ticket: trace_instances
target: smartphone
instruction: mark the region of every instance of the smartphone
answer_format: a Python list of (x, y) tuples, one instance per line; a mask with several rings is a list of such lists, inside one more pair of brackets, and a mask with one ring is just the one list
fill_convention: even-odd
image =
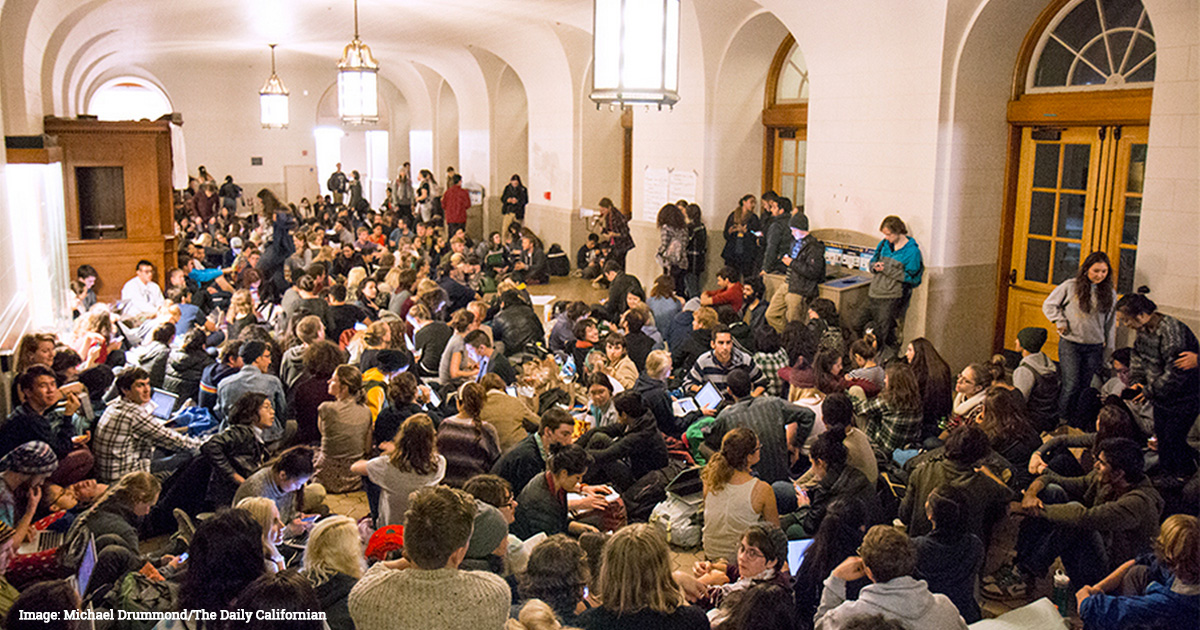
[(300, 518), (304, 522), (309, 524), (313, 523), (318, 519), (320, 515), (316, 514)]
[(188, 552), (184, 552), (178, 556), (177, 557), (177, 562), (180, 563), (186, 562), (188, 558)]

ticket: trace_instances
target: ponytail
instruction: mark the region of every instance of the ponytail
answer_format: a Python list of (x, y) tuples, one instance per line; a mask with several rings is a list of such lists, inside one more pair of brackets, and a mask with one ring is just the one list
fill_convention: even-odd
[(458, 400), (458, 415), (472, 419), (477, 439), (484, 436), (484, 425), (481, 419), (481, 413), (486, 400), (486, 393), (483, 387), (475, 382), (468, 382), (460, 386)]
[(701, 473), (701, 479), (709, 492), (721, 491), (737, 471), (749, 470), (749, 457), (759, 448), (759, 442), (755, 432), (742, 426), (729, 431), (723, 438), (720, 451), (711, 458)]

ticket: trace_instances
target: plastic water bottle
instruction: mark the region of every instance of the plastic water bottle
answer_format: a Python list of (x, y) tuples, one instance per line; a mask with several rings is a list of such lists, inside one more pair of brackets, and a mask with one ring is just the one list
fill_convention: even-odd
[(1061, 616), (1066, 617), (1069, 615), (1070, 582), (1069, 577), (1059, 570), (1053, 575), (1053, 586), (1052, 601), (1057, 607)]

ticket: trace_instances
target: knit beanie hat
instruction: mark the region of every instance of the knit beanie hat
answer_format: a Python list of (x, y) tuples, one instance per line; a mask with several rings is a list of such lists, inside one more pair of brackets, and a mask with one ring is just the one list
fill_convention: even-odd
[(474, 529), (471, 536), (466, 557), (476, 559), (485, 558), (498, 548), (508, 535), (508, 525), (504, 517), (497, 508), (476, 499), (477, 512), (474, 521)]
[(22, 444), (0, 459), (0, 469), (22, 474), (33, 475), (51, 474), (58, 468), (58, 458), (52, 449), (47, 443), (39, 441), (31, 441)]
[(798, 229), (802, 231), (808, 231), (809, 227), (809, 222), (803, 211), (792, 216), (789, 223), (789, 227), (793, 229)]
[(1040, 351), (1047, 340), (1048, 334), (1044, 328), (1036, 327), (1027, 327), (1020, 330), (1017, 335), (1018, 340), (1022, 348), (1031, 353), (1036, 353)]

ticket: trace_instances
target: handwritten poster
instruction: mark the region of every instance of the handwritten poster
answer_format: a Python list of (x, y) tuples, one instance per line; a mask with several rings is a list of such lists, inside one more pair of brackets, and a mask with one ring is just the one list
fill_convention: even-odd
[(693, 170), (678, 170), (672, 169), (670, 173), (668, 198), (672, 201), (683, 199), (692, 203), (696, 203), (697, 173)]
[(642, 217), (646, 220), (654, 220), (660, 208), (671, 201), (670, 192), (670, 170), (665, 168), (654, 168), (646, 167), (644, 172), (643, 185), (643, 208)]

